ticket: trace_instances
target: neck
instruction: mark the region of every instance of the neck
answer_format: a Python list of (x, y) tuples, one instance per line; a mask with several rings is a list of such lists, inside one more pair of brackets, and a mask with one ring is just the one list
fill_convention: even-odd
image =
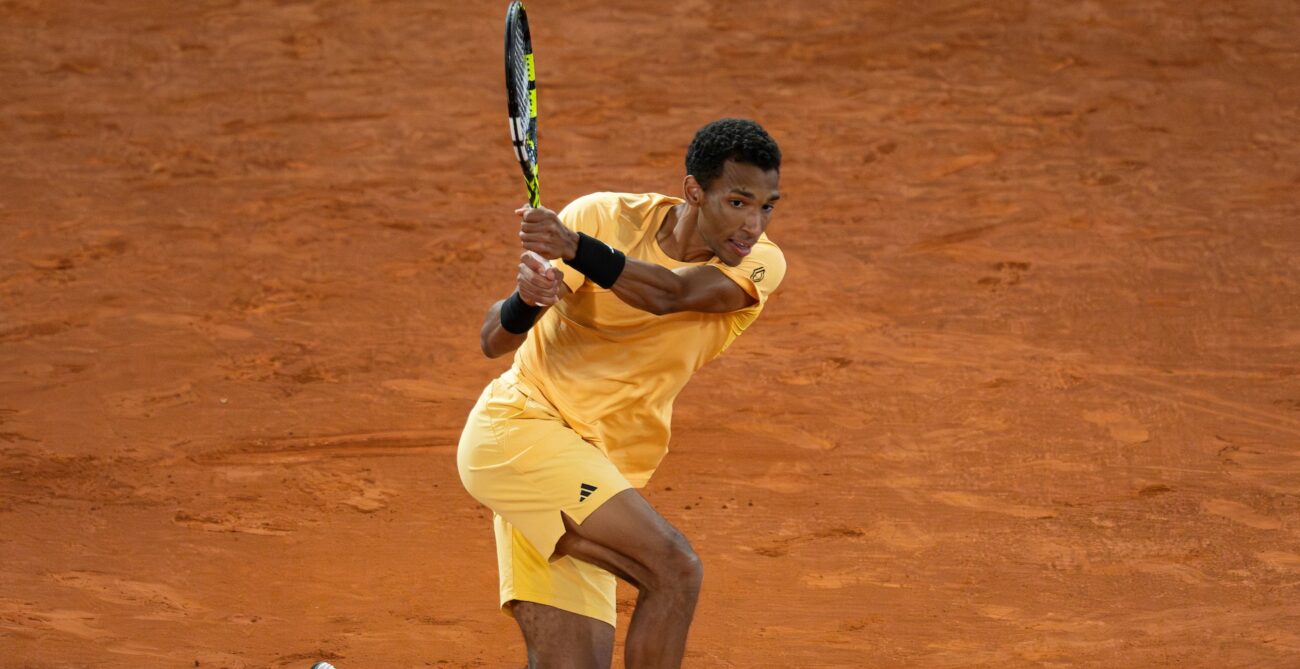
[(669, 257), (682, 262), (704, 262), (713, 258), (714, 254), (699, 233), (699, 209), (687, 203), (682, 203), (672, 207), (656, 233), (656, 238), (661, 248)]

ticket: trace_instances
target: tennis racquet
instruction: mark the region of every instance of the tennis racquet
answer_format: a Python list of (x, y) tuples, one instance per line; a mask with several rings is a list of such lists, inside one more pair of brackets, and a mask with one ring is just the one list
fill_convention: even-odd
[(540, 194), (538, 177), (537, 146), (537, 100), (536, 77), (530, 31), (526, 12), (522, 2), (515, 0), (508, 6), (505, 30), (505, 67), (507, 95), (512, 139), (515, 153), (523, 173), (530, 207), (536, 208), (540, 206)]
[[(533, 208), (540, 207), (540, 187), (538, 177), (537, 124), (537, 100), (536, 73), (528, 19), (523, 3), (518, 0), (513, 0), (507, 10), (505, 33), (505, 66), (507, 97), (512, 139), (515, 153), (523, 174), (528, 194), (528, 205)], [(552, 264), (544, 258), (541, 263), (548, 271)]]

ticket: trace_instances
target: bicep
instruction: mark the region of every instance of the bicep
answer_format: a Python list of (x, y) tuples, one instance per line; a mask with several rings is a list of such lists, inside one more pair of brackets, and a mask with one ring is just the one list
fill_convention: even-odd
[(716, 267), (705, 265), (682, 268), (674, 271), (683, 281), (683, 289), (675, 302), (673, 311), (689, 311), (713, 313), (725, 313), (740, 310), (757, 304), (758, 300), (752, 296), (742, 287)]

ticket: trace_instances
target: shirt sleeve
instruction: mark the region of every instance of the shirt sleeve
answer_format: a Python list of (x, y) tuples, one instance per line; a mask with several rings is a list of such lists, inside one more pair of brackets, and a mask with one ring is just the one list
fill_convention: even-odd
[[(603, 221), (608, 218), (608, 198), (603, 193), (594, 193), (576, 199), (563, 208), (558, 214), (561, 223), (568, 229), (599, 239)], [(553, 266), (561, 270), (564, 282), (571, 292), (576, 292), (586, 282), (586, 277), (561, 259), (550, 259)]]
[(761, 310), (770, 295), (776, 290), (783, 280), (786, 272), (786, 261), (780, 248), (763, 235), (740, 264), (734, 267), (728, 266), (715, 257), (709, 264), (715, 266), (759, 302), (748, 309), (756, 311)]

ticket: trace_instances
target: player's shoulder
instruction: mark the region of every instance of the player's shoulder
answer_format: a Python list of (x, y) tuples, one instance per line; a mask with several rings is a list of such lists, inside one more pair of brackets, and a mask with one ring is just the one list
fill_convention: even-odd
[(781, 248), (764, 233), (753, 247), (747, 260), (781, 268), (783, 274), (786, 265), (785, 257)]
[(606, 207), (618, 207), (620, 193), (608, 192), (601, 191), (591, 193), (577, 197), (568, 204), (564, 209), (582, 209)]
[(676, 201), (676, 198), (656, 193), (634, 193), (602, 191), (584, 195), (575, 199), (566, 206), (565, 210), (598, 210), (609, 213), (618, 213), (644, 211), (650, 211), (666, 201)]
[(608, 228), (611, 221), (616, 221), (620, 216), (620, 204), (616, 193), (598, 192), (578, 197), (567, 204), (558, 214), (562, 222), (570, 228), (599, 238), (601, 231)]
[(595, 192), (576, 198), (559, 215), (570, 227), (594, 236), (619, 247), (630, 245), (653, 228), (659, 217), (653, 215), (661, 205), (679, 203), (679, 199), (655, 193)]
[(752, 282), (756, 291), (765, 297), (777, 288), (783, 281), (786, 275), (787, 267), (785, 256), (780, 247), (764, 233), (737, 269)]

